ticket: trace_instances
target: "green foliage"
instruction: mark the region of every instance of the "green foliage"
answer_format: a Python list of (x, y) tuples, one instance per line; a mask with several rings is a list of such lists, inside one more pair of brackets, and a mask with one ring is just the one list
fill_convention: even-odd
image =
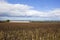
[(10, 22), (10, 20), (6, 20), (6, 22)]
[(10, 22), (10, 20), (3, 20), (5, 21), (0, 21), (0, 23), (3, 23)]

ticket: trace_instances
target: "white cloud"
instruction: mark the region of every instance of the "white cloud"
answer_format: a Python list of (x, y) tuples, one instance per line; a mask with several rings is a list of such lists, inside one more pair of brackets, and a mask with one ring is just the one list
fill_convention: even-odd
[(4, 3), (0, 3), (0, 14), (6, 14), (10, 16), (19, 16), (23, 15), (30, 16), (46, 16), (48, 15), (44, 12), (39, 11), (35, 10), (33, 10), (34, 7), (22, 4), (11, 4), (3, 2)]
[[(10, 4), (10, 3), (8, 3), (3, 0), (2, 2), (0, 2), (0, 15), (8, 15), (8, 16), (38, 16), (38, 17), (46, 17), (46, 18), (57, 17), (60, 18), (60, 9), (55, 9), (47, 12), (42, 12), (42, 11), (33, 10), (34, 7), (28, 5), (24, 5), (24, 4)], [(3, 1), (4, 1), (4, 2)]]
[(52, 10), (51, 13), (56, 16), (60, 16), (60, 8), (58, 9)]
[(15, 4), (3, 3), (5, 2), (1, 3), (0, 1), (0, 12), (1, 14), (6, 13), (8, 14), (6, 15), (15, 16), (26, 15), (26, 12), (32, 8), (34, 7), (32, 7), (27, 5), (21, 4)]

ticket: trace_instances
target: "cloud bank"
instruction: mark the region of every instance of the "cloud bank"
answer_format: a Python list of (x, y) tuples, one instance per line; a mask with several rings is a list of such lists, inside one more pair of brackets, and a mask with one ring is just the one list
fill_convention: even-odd
[(34, 7), (24, 4), (13, 4), (6, 2), (3, 0), (1, 0), (0, 3), (0, 17), (5, 16), (10, 16), (10, 17), (12, 16), (16, 17), (16, 16), (20, 17), (18, 16), (31, 16), (35, 17), (48, 18), (56, 18), (60, 19), (60, 8), (57, 8), (46, 12), (42, 11), (34, 10)]

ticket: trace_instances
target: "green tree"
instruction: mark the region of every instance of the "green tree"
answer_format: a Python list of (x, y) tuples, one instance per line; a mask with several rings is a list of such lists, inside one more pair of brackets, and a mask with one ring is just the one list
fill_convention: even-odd
[(6, 20), (6, 22), (10, 22), (10, 20)]

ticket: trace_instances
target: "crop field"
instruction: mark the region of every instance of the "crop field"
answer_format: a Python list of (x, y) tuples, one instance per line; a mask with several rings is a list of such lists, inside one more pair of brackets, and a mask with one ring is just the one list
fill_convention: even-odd
[(0, 23), (0, 40), (60, 40), (60, 22), (40, 22), (42, 23), (38, 22), (24, 23), (10, 23), (6, 22), (8, 23)]

